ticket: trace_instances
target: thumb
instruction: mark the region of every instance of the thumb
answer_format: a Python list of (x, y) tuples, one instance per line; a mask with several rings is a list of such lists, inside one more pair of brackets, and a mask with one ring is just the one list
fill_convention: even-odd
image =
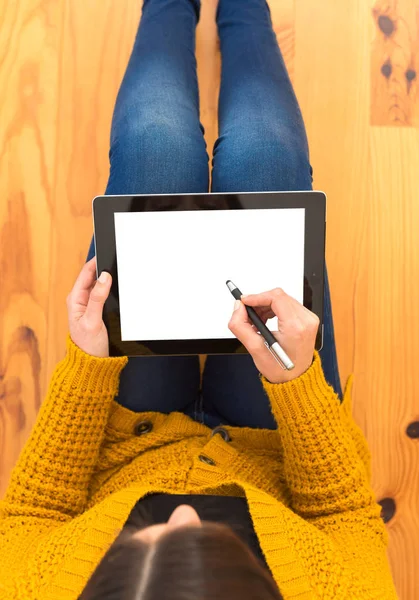
[(228, 325), (229, 329), (246, 348), (251, 353), (257, 352), (259, 350), (264, 348), (264, 341), (262, 336), (255, 329), (248, 315), (245, 305), (239, 300), (235, 301), (234, 311)]
[(103, 307), (109, 295), (112, 281), (111, 275), (107, 272), (103, 271), (92, 290), (89, 299), (84, 317), (89, 324), (93, 326), (101, 324), (103, 313)]

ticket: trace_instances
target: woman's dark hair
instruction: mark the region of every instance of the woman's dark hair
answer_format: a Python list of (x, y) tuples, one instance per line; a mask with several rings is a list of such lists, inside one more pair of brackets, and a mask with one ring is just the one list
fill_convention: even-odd
[(145, 526), (143, 521), (142, 525), (127, 525), (110, 548), (89, 580), (78, 600), (215, 600), (283, 600), (272, 576), (241, 539), (226, 525), (204, 521), (201, 527), (189, 526), (176, 528), (161, 536), (154, 545), (149, 545), (137, 538), (133, 537), (134, 533)]

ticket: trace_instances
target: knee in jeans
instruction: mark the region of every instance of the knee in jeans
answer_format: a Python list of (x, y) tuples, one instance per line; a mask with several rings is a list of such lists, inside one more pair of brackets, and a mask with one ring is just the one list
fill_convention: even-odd
[[(251, 174), (255, 191), (310, 189), (311, 185), (311, 168), (309, 163), (307, 150), (296, 136), (291, 129), (285, 126), (269, 127), (264, 126), (260, 131), (256, 130), (244, 131), (229, 142), (226, 138), (224, 150), (227, 162), (234, 165), (234, 169), (223, 169), (226, 177), (230, 178), (236, 172), (239, 178), (247, 174)], [(234, 182), (236, 188), (239, 182)]]
[(143, 112), (137, 117), (129, 117), (124, 122), (119, 124), (112, 139), (112, 148), (116, 148), (120, 146), (126, 149), (133, 149), (140, 150), (147, 153), (163, 153), (168, 155), (172, 152), (178, 152), (185, 147), (182, 129), (167, 117), (163, 117), (156, 114), (145, 114)]
[(138, 117), (131, 117), (117, 127), (115, 137), (112, 141), (110, 154), (111, 162), (121, 162), (127, 165), (133, 165), (132, 172), (139, 171), (139, 164), (145, 173), (148, 169), (147, 182), (164, 179), (166, 193), (172, 193), (203, 192), (208, 191), (208, 158), (203, 137), (197, 136), (170, 116), (162, 115), (155, 111), (151, 110), (146, 114), (141, 113)]

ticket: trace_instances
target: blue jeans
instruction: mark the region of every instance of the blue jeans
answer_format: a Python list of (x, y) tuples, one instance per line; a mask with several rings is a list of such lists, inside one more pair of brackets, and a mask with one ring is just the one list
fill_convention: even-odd
[[(199, 99), (195, 53), (195, 31), (200, 9), (199, 0), (145, 0), (140, 25), (131, 57), (116, 101), (111, 132), (110, 173), (106, 194), (204, 193), (209, 191), (209, 161), (199, 115)], [(219, 99), (219, 137), (214, 146), (211, 192), (304, 190), (312, 190), (312, 172), (304, 123), (272, 26), (269, 8), (264, 0), (220, 0), (217, 15), (222, 57), (222, 80)], [(122, 373), (117, 402), (133, 411), (182, 412), (211, 427), (221, 424), (272, 429), (277, 428), (251, 355), (208, 355), (200, 388), (199, 356), (131, 357)], [(326, 271), (324, 315), (324, 345), (320, 354), (326, 379), (342, 399), (336, 353), (329, 287)], [(86, 260), (95, 256), (93, 240)]]

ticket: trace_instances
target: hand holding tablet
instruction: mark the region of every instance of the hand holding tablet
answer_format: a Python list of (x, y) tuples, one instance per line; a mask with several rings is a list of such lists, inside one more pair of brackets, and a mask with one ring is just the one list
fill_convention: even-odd
[(109, 341), (107, 329), (103, 321), (103, 307), (109, 295), (112, 282), (112, 276), (104, 270), (96, 280), (96, 256), (85, 264), (66, 300), (67, 304), (69, 331), (72, 341), (87, 354), (101, 358), (109, 357)]

